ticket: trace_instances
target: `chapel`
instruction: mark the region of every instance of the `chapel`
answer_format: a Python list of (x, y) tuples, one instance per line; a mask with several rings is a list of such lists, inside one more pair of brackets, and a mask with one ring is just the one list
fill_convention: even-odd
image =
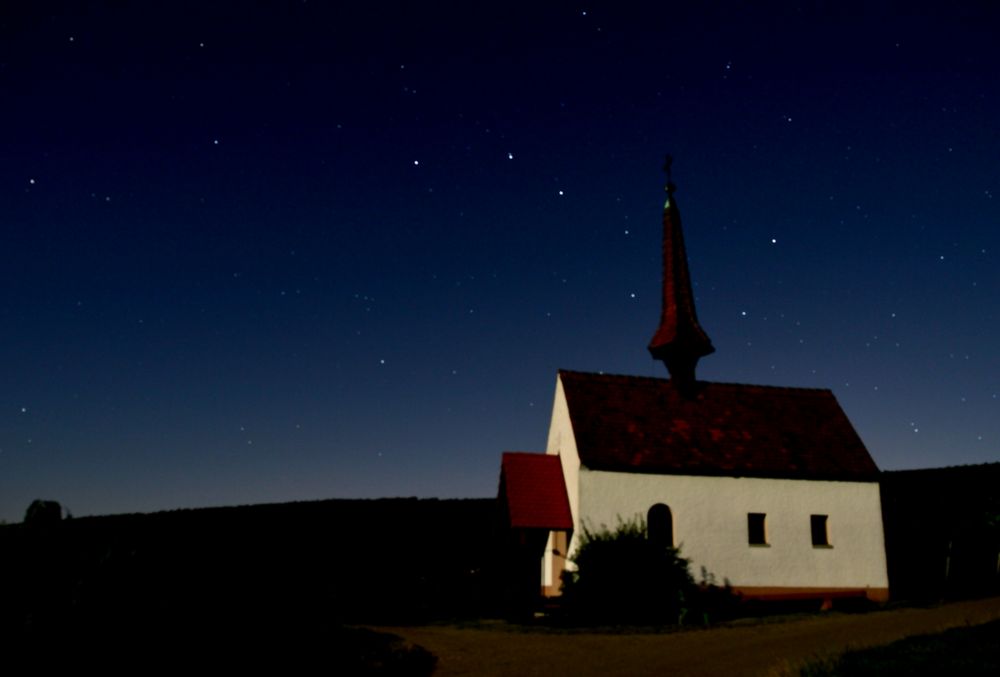
[(701, 381), (695, 373), (699, 360), (716, 350), (697, 316), (669, 157), (662, 223), (662, 305), (659, 323), (648, 346), (649, 354), (667, 367), (665, 379), (559, 370), (545, 453), (503, 453), (498, 495), (509, 536), (525, 579), (534, 579), (542, 596), (558, 596), (561, 571), (570, 566), (582, 529), (614, 528), (621, 519), (644, 518), (648, 536), (680, 549), (694, 572), (705, 569), (745, 599), (780, 600), (855, 597), (881, 602), (889, 598), (878, 468), (831, 390)]

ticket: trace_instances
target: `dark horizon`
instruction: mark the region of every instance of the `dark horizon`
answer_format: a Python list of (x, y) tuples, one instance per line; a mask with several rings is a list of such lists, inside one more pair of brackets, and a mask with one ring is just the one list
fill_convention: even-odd
[(999, 230), (1000, 60), (991, 31), (1000, 10), (981, 2), (943, 11), (858, 4), (761, 9), (734, 2), (689, 7), (623, 8), (604, 3), (481, 7), (392, 3), (361, 7), (223, 2), (169, 5), (42, 3), (0, 9), (0, 92), (7, 135), (0, 145), (0, 357), (0, 519), (16, 523), (34, 498), (55, 499), (77, 516), (361, 496), (486, 497), (496, 493), (501, 451), (543, 451), (557, 369), (667, 377), (645, 349), (659, 319), (663, 154), (670, 151), (699, 321), (717, 349), (697, 365), (700, 380), (831, 389), (883, 471), (1000, 461)]

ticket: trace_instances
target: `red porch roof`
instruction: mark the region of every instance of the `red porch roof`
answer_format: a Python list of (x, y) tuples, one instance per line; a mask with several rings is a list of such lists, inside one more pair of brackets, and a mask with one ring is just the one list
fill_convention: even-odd
[(505, 507), (510, 526), (516, 528), (536, 528), (556, 530), (570, 530), (573, 526), (572, 518), (560, 460), (557, 456), (538, 453), (506, 452), (502, 455), (500, 487), (500, 498)]

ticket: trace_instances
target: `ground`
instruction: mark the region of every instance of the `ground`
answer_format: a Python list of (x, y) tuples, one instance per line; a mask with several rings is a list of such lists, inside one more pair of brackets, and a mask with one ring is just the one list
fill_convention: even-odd
[(1000, 618), (1000, 597), (921, 608), (903, 608), (860, 614), (830, 614), (778, 621), (740, 622), (712, 629), (664, 633), (557, 632), (517, 628), (500, 624), (471, 627), (439, 626), (381, 628), (422, 646), (439, 657), (436, 677), (515, 675), (519, 677), (563, 675), (578, 677), (607, 674), (697, 676), (778, 675), (797, 674), (797, 667), (813, 659), (838, 654), (850, 649), (881, 645), (908, 636), (939, 632), (952, 627), (978, 624)]

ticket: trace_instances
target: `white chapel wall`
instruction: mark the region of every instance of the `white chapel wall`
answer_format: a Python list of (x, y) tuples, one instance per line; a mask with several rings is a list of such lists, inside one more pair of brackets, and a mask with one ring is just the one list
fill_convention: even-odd
[(574, 524), (574, 532), (579, 532), (579, 498), (578, 481), (580, 469), (580, 463), (573, 432), (566, 398), (561, 378), (557, 377), (557, 382), (546, 450), (547, 454), (559, 455)]
[[(672, 511), (675, 544), (681, 547), (681, 555), (691, 560), (691, 570), (697, 580), (702, 565), (715, 576), (720, 585), (726, 577), (735, 586), (860, 588), (888, 588), (879, 488), (877, 483), (682, 476), (605, 472), (580, 469), (579, 474), (579, 499), (573, 515), (589, 528), (615, 527), (619, 519), (641, 514), (644, 519), (649, 508), (658, 502), (668, 505)], [(748, 545), (747, 513), (766, 513), (768, 547)], [(809, 520), (812, 514), (828, 515), (829, 547), (813, 547)]]

